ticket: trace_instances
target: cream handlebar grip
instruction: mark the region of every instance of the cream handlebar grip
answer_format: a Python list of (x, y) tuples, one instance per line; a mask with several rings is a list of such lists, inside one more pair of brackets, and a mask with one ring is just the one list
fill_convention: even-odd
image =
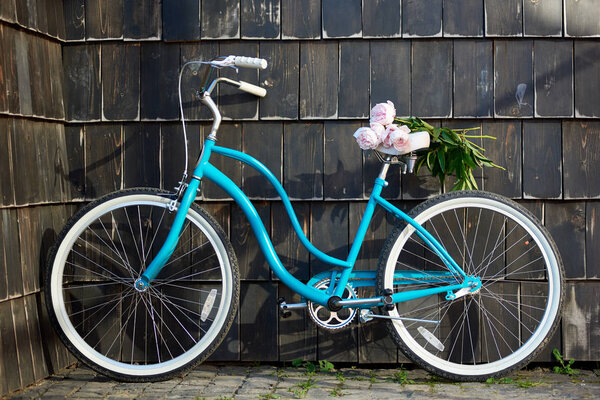
[(238, 67), (252, 68), (259, 69), (266, 69), (268, 64), (265, 59), (249, 57), (237, 56), (234, 59), (234, 65)]
[(238, 88), (243, 91), (260, 97), (265, 97), (266, 93), (266, 89), (263, 88), (243, 81), (239, 81), (239, 86)]

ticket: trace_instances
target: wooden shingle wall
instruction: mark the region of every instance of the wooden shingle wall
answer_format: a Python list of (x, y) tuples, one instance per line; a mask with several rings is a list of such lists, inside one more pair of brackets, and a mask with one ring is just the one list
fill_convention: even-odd
[[(176, 90), (178, 70), (186, 61), (230, 54), (265, 57), (271, 63), (266, 71), (241, 70), (239, 78), (266, 87), (269, 94), (262, 100), (222, 87), (220, 103), (225, 121), (220, 132), (220, 144), (243, 150), (265, 162), (286, 187), (306, 233), (323, 251), (345, 258), (378, 167), (372, 155), (361, 152), (350, 135), (367, 120), (371, 105), (390, 99), (401, 116), (421, 116), (438, 125), (479, 127), (499, 140), (484, 143), (491, 157), (508, 170), (486, 170), (479, 178), (480, 188), (510, 196), (538, 214), (556, 239), (564, 259), (567, 277), (566, 314), (553, 344), (567, 356), (582, 360), (600, 360), (598, 308), (600, 228), (600, 183), (596, 172), (600, 167), (600, 1), (510, 0), (218, 0), (4, 0), (0, 1), (0, 327), (0, 393), (10, 392), (72, 361), (56, 341), (40, 342), (39, 335), (47, 335), (39, 274), (48, 247), (68, 216), (84, 203), (116, 189), (137, 186), (173, 187), (181, 176), (182, 145)], [(243, 281), (240, 314), (225, 343), (212, 360), (283, 361), (301, 357), (366, 363), (403, 361), (377, 325), (368, 325), (332, 335), (316, 331), (303, 313), (279, 321), (275, 303), (278, 296), (296, 299), (269, 271), (240, 210), (215, 186), (203, 183), (202, 197), (230, 235), (239, 259)], [(215, 162), (252, 197), (281, 257), (296, 275), (304, 279), (325, 268), (304, 250), (292, 232), (280, 202), (259, 175), (236, 162)], [(443, 190), (427, 173), (401, 177), (393, 170), (386, 195), (406, 209)], [(192, 158), (197, 156), (209, 124), (207, 112), (194, 100), (200, 77), (190, 69), (183, 76), (183, 94)], [(391, 223), (384, 215), (375, 221), (360, 262), (361, 269), (373, 266)], [(258, 336), (256, 324), (272, 326), (266, 335)], [(551, 361), (549, 350), (539, 360)]]

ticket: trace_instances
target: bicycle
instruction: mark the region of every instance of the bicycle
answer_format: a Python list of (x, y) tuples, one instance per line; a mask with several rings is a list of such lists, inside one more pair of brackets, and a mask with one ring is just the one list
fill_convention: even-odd
[[(127, 381), (150, 381), (166, 379), (196, 366), (214, 351), (228, 331), (237, 310), (240, 284), (236, 256), (224, 231), (208, 213), (194, 203), (201, 179), (208, 179), (223, 189), (244, 211), (268, 263), (279, 279), (302, 297), (301, 303), (289, 304), (281, 298), (278, 305), (283, 318), (298, 309), (306, 309), (313, 321), (323, 329), (341, 329), (357, 318), (363, 323), (384, 318), (389, 334), (405, 354), (417, 364), (438, 375), (459, 381), (484, 380), (513, 371), (529, 363), (547, 342), (558, 326), (563, 298), (563, 266), (556, 245), (540, 222), (519, 204), (495, 194), (469, 191), (448, 193), (427, 200), (406, 214), (381, 196), (389, 166), (399, 163), (403, 173), (411, 172), (415, 154), (379, 154), (382, 165), (346, 261), (332, 257), (313, 246), (303, 232), (283, 186), (265, 166), (248, 154), (215, 145), (222, 116), (210, 95), (218, 83), (225, 83), (261, 97), (267, 92), (258, 86), (214, 75), (219, 68), (266, 68), (266, 60), (232, 56), (205, 62), (193, 61), (206, 69), (199, 98), (213, 113), (214, 121), (190, 180), (186, 170), (174, 194), (157, 189), (130, 189), (111, 193), (83, 207), (68, 221), (51, 250), (45, 277), (45, 294), (51, 321), (63, 342), (81, 362), (112, 378)], [(331, 265), (333, 270), (317, 274), (304, 284), (284, 268), (256, 211), (241, 189), (209, 162), (213, 153), (243, 162), (260, 172), (275, 188), (303, 245), (318, 259)], [(368, 271), (352, 270), (376, 206), (382, 207), (399, 222), (386, 241), (376, 269)], [(356, 288), (374, 287), (375, 297), (359, 298)], [(185, 133), (185, 122), (180, 91), (180, 110)]]

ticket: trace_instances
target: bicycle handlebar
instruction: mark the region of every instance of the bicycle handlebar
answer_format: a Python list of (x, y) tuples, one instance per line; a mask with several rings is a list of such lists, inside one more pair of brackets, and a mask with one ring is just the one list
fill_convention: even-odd
[(265, 59), (251, 57), (237, 56), (229, 56), (233, 58), (233, 64), (237, 67), (251, 68), (260, 69), (266, 69), (268, 64)]

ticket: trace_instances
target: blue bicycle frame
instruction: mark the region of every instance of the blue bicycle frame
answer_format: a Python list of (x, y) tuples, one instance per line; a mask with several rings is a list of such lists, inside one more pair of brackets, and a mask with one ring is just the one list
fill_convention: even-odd
[[(374, 271), (360, 271), (353, 274), (353, 268), (376, 206), (380, 205), (389, 212), (411, 225), (419, 236), (440, 258), (445, 264), (450, 272), (435, 274), (441, 283), (447, 281), (448, 285), (425, 289), (406, 291), (392, 294), (392, 299), (394, 303), (456, 290), (472, 285), (473, 279), (467, 276), (461, 268), (435, 238), (419, 224), (403, 212), (381, 197), (381, 192), (388, 183), (379, 176), (376, 180), (364, 214), (346, 260), (337, 259), (326, 254), (315, 247), (304, 234), (286, 192), (275, 176), (261, 163), (253, 157), (235, 150), (217, 146), (213, 139), (206, 139), (204, 146), (191, 180), (179, 204), (177, 213), (169, 234), (163, 246), (141, 277), (143, 285), (149, 285), (169, 259), (175, 248), (189, 207), (196, 197), (201, 179), (205, 178), (216, 183), (220, 187), (241, 207), (249, 221), (262, 251), (270, 267), (280, 280), (297, 293), (310, 301), (325, 305), (331, 296), (341, 296), (349, 280), (359, 276), (368, 281), (360, 286), (375, 286)], [(311, 285), (322, 277), (314, 277), (307, 285), (298, 280), (286, 270), (275, 251), (269, 236), (256, 210), (248, 198), (236, 184), (209, 162), (212, 152), (243, 162), (260, 172), (274, 187), (282, 200), (293, 227), (301, 242), (316, 258), (342, 270), (325, 273), (325, 277), (330, 277), (335, 284), (326, 292)], [(394, 284), (402, 284), (404, 279), (411, 283), (420, 278), (431, 282), (432, 271), (420, 274), (412, 271), (396, 271), (394, 278)], [(373, 298), (371, 302), (363, 303), (360, 307), (369, 307), (382, 305), (381, 298)], [(462, 282), (457, 284), (456, 276), (462, 277)]]

